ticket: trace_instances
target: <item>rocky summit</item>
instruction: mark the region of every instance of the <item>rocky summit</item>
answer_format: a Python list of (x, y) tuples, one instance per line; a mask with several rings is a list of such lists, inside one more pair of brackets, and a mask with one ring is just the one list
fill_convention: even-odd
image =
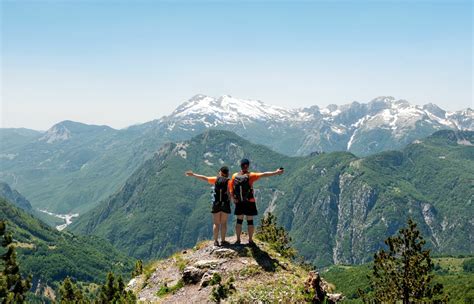
[(177, 253), (167, 259), (154, 262), (147, 266), (142, 274), (132, 279), (127, 287), (136, 294), (140, 303), (204, 303), (221, 302), (262, 303), (291, 302), (322, 301), (326, 300), (330, 303), (336, 303), (343, 299), (343, 295), (330, 293), (336, 287), (322, 279), (318, 273), (295, 263), (277, 253), (267, 243), (256, 240), (256, 246), (249, 246), (245, 234), (240, 245), (234, 245), (235, 237), (229, 238), (230, 245), (220, 247), (214, 246), (212, 241), (204, 241), (198, 244), (194, 248)]

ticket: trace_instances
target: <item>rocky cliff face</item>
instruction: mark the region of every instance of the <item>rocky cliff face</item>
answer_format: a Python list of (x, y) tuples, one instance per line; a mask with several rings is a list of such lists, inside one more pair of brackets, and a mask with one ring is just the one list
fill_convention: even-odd
[[(338, 185), (337, 203), (338, 207), (337, 218), (337, 226), (335, 236), (335, 245), (333, 249), (333, 262), (336, 264), (352, 264), (358, 262), (367, 257), (370, 253), (366, 251), (366, 242), (364, 230), (368, 214), (376, 203), (377, 196), (376, 192), (373, 188), (366, 184), (357, 180), (354, 176), (348, 173), (344, 173), (339, 176)], [(360, 189), (356, 192), (350, 191), (354, 188)]]

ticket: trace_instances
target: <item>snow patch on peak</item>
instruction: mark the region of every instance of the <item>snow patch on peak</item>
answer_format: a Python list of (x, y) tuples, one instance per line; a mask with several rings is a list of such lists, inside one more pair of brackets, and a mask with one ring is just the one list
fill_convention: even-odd
[(474, 110), (470, 108), (466, 108), (466, 109), (454, 112), (448, 113), (446, 113), (446, 119), (450, 121), (455, 125), (457, 129), (464, 130), (474, 130)]
[(340, 134), (345, 134), (346, 132), (346, 130), (344, 128), (336, 126), (331, 126), (331, 130), (335, 133)]
[(391, 100), (389, 104), (386, 104), (386, 107), (379, 109), (367, 119), (369, 123), (365, 126), (370, 127), (375, 127), (386, 126), (393, 130), (397, 130), (397, 133), (402, 132), (399, 130), (405, 129), (414, 128), (417, 122), (426, 118), (444, 125), (451, 125), (450, 121), (445, 121), (444, 117), (441, 118), (427, 111), (422, 107), (414, 105), (410, 105), (406, 100)]
[(445, 117), (447, 112), (436, 105), (432, 103), (429, 103), (424, 105), (423, 104), (422, 109), (425, 111), (433, 114), (437, 116), (438, 117)]
[(282, 120), (293, 114), (294, 112), (283, 108), (266, 104), (259, 100), (243, 99), (235, 98), (229, 95), (224, 95), (218, 98), (202, 95), (196, 95), (188, 101), (181, 105), (173, 112), (171, 116), (180, 118), (192, 116), (196, 117), (211, 116), (215, 118), (214, 125), (220, 122), (231, 122), (238, 123), (242, 122), (242, 119), (265, 120), (269, 120), (273, 119)]
[(326, 107), (320, 110), (320, 113), (324, 116), (326, 116), (322, 119), (327, 120), (332, 120), (332, 118), (337, 116), (342, 112), (339, 106), (334, 104), (331, 104)]

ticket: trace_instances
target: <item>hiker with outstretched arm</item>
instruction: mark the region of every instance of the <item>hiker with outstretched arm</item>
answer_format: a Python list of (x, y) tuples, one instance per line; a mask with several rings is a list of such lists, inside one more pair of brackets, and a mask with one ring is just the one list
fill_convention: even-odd
[[(209, 177), (197, 174), (191, 171), (184, 172), (186, 176), (191, 176), (209, 183), (209, 184), (214, 185), (213, 192), (213, 203), (211, 212), (213, 216), (213, 228), (214, 246), (226, 245), (230, 244), (225, 240), (227, 229), (227, 222), (228, 216), (231, 212), (230, 201), (231, 197), (230, 193), (231, 183), (229, 177), (229, 168), (225, 166), (219, 169), (218, 176)], [(220, 245), (218, 239), (219, 233), (219, 229), (221, 234), (221, 242)]]
[(237, 236), (236, 244), (240, 244), (241, 242), (240, 238), (241, 236), (243, 220), (245, 215), (247, 221), (249, 241), (249, 245), (256, 245), (253, 241), (254, 228), (253, 217), (258, 214), (253, 188), (253, 183), (263, 177), (268, 177), (283, 174), (285, 169), (281, 168), (271, 172), (249, 172), (250, 162), (248, 159), (242, 159), (240, 164), (241, 168), (240, 172), (233, 174), (231, 181), (232, 185), (230, 189), (232, 195), (234, 199), (235, 207), (235, 215), (237, 216), (236, 231), (236, 238)]

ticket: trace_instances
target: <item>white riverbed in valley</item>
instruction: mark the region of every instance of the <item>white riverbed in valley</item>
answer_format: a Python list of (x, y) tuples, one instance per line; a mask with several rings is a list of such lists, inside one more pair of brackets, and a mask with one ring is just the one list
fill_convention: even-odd
[(61, 219), (64, 220), (64, 224), (58, 225), (56, 227), (57, 230), (61, 231), (66, 228), (66, 227), (72, 223), (72, 219), (79, 216), (79, 213), (63, 214), (57, 214), (46, 210), (38, 209), (39, 211), (47, 214)]

